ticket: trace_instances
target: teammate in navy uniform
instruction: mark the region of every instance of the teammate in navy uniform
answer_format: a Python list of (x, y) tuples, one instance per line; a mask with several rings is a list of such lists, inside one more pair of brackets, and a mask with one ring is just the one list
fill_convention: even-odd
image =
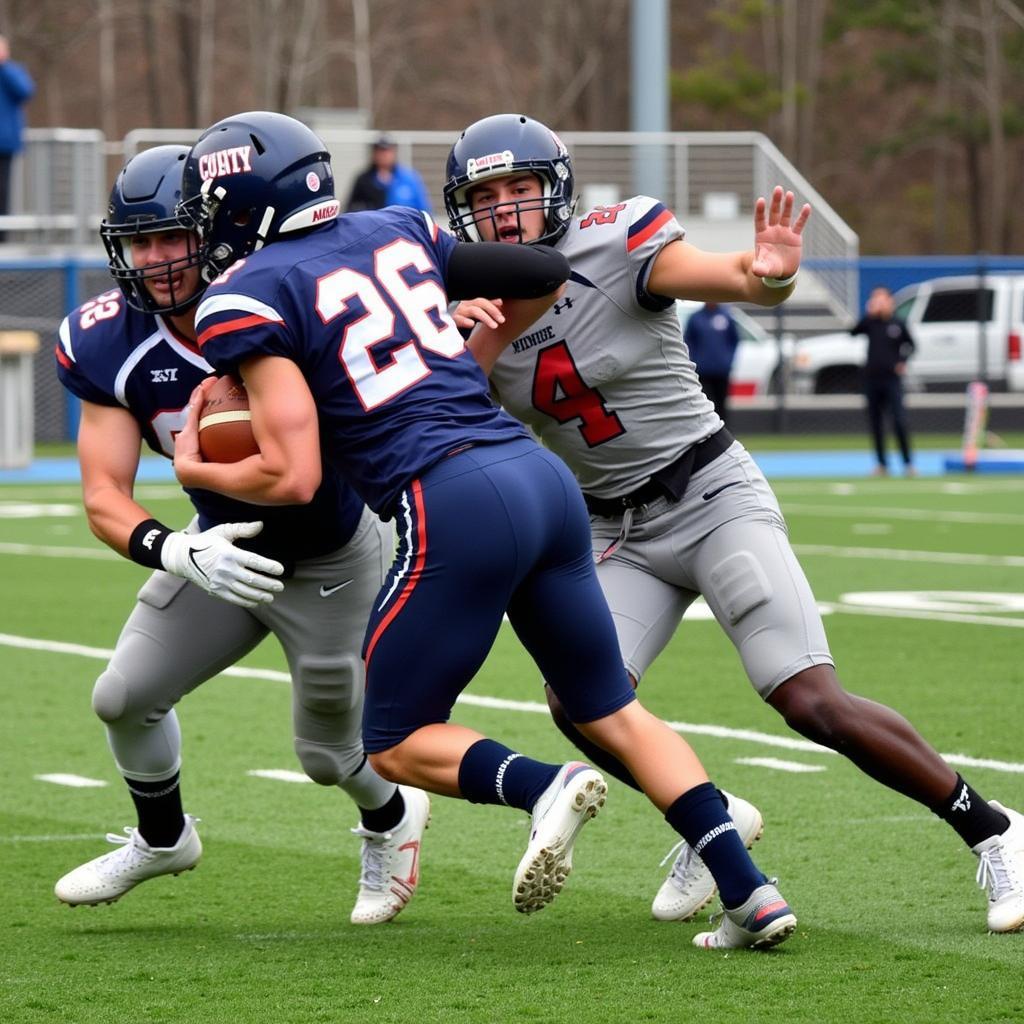
[(187, 146), (163, 146), (134, 156), (118, 176), (101, 232), (120, 288), (104, 293), (72, 312), (62, 324), (56, 354), (61, 382), (83, 401), (78, 443), (86, 510), (93, 532), (116, 551), (154, 569), (93, 692), (93, 708), (106, 726), (110, 746), (137, 808), (138, 822), (118, 850), (88, 862), (57, 881), (56, 895), (69, 905), (111, 902), (145, 879), (192, 868), (200, 858), (201, 846), (193, 817), (183, 813), (179, 784), (180, 734), (174, 706), (181, 697), (243, 656), (272, 631), (283, 645), (292, 675), (295, 749), (306, 773), (317, 783), (342, 788), (360, 807), (363, 869), (352, 922), (370, 924), (388, 920), (403, 908), (417, 886), (419, 845), (429, 808), (426, 793), (384, 781), (367, 762), (360, 740), (363, 673), (358, 651), (371, 603), (392, 555), (393, 535), (330, 469), (304, 506), (256, 507), (208, 491), (189, 489), (197, 518), (186, 531), (173, 531), (152, 518), (132, 496), (141, 440), (161, 455), (173, 457), (173, 439), (186, 420), (185, 408), (196, 385), (213, 371), (196, 346), (193, 319), (203, 289), (194, 237), (175, 218)]
[[(801, 256), (801, 232), (811, 209), (794, 212), (793, 196), (779, 189), (755, 205), (755, 249), (736, 253), (706, 253), (683, 241), (683, 229), (669, 210), (652, 197), (634, 197), (573, 219), (572, 163), (561, 140), (544, 125), (516, 113), (484, 118), (465, 129), (450, 153), (444, 192), (452, 227), (461, 238), (553, 245), (570, 259), (574, 273), (563, 300), (493, 362), (490, 352), (483, 355), (500, 401), (571, 465), (587, 497), (598, 575), (616, 623), (622, 658), (635, 682), (670, 640), (690, 604), (701, 594), (736, 647), (756, 691), (798, 732), (845, 755), (872, 778), (924, 804), (951, 825), (979, 858), (978, 882), (988, 890), (987, 927), (996, 932), (1024, 927), (1024, 816), (1000, 804), (983, 800), (899, 714), (881, 704), (846, 692), (840, 684), (813, 594), (789, 544), (784, 518), (768, 482), (740, 443), (732, 438), (702, 391), (682, 338), (674, 299), (777, 303), (792, 291)], [(713, 896), (714, 884), (691, 845), (682, 847), (651, 908), (660, 920), (686, 920)], [(553, 713), (566, 735), (606, 770), (629, 782), (630, 775), (594, 747), (553, 699)], [(729, 808), (746, 838), (760, 830), (760, 814), (748, 803), (732, 796)]]
[(705, 856), (743, 927), (743, 946), (772, 946), (791, 934), (797, 921), (778, 891), (753, 864), (698, 760), (683, 739), (639, 706), (617, 653), (614, 629), (593, 568), (586, 511), (578, 488), (564, 464), (529, 438), (522, 426), (491, 403), (486, 380), (446, 310), (448, 299), (480, 294), (483, 285), (500, 281), (506, 321), (481, 343), (497, 349), (552, 304), (570, 269), (563, 258), (541, 248), (466, 246), (440, 232), (427, 215), (403, 208), (337, 218), (327, 154), (316, 135), (288, 117), (256, 111), (226, 119), (206, 131), (190, 152), (183, 181), (183, 207), (193, 213), (205, 260), (225, 270), (209, 289), (196, 316), (200, 346), (214, 366), (240, 371), (249, 388), (259, 454), (230, 466), (203, 463), (198, 452), (195, 409), (176, 443), (175, 467), (182, 482), (266, 501), (313, 486), (307, 468), (320, 467), (319, 447), (373, 509), (398, 519), (399, 549), (368, 625), (364, 649), (368, 669), (363, 743), (382, 776), (474, 802), (511, 805), (532, 814), (531, 836), (513, 883), (513, 904), (524, 913), (540, 909), (556, 896), (571, 866), (574, 837), (604, 801), (606, 785), (600, 773), (576, 761), (560, 767), (535, 761), (448, 719), (457, 697), (484, 661), (506, 612), (514, 628), (581, 730), (625, 759), (651, 799)]

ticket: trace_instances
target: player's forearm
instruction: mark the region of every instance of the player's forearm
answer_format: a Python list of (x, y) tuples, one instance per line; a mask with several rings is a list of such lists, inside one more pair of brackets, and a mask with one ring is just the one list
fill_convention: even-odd
[(296, 505), (309, 503), (321, 482), (319, 463), (314, 467), (304, 460), (270, 459), (261, 453), (234, 463), (214, 463), (176, 458), (174, 471), (183, 486), (209, 490), (257, 505)]
[(479, 323), (465, 344), (486, 374), (490, 373), (495, 363), (510, 343), (521, 335), (544, 313), (549, 309), (563, 292), (564, 285), (556, 290), (538, 299), (503, 299), (502, 309), (505, 320), (492, 329)]
[(133, 531), (138, 524), (151, 518), (151, 514), (130, 496), (112, 484), (101, 484), (83, 488), (83, 503), (90, 529), (97, 538), (126, 558), (130, 558), (129, 540)]

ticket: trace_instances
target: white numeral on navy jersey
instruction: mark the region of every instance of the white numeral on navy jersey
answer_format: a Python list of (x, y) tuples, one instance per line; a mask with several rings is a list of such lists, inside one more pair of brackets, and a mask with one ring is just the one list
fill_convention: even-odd
[[(358, 298), (365, 309), (364, 316), (346, 325), (339, 350), (339, 358), (365, 410), (374, 409), (420, 381), (431, 373), (416, 345), (451, 359), (465, 350), (462, 338), (447, 312), (444, 292), (434, 281), (426, 280), (410, 287), (400, 272), (410, 267), (425, 273), (435, 266), (422, 246), (400, 238), (374, 253), (375, 280), (350, 268), (341, 268), (317, 280), (316, 311), (325, 325), (348, 311), (351, 298)], [(379, 367), (370, 352), (373, 346), (394, 337), (395, 313), (382, 292), (382, 288), (413, 331), (413, 339), (390, 350), (388, 364)]]
[(174, 438), (184, 427), (187, 416), (187, 409), (165, 410), (158, 413), (151, 420), (152, 427), (162, 450), (169, 457), (173, 458), (175, 453), (174, 446)]

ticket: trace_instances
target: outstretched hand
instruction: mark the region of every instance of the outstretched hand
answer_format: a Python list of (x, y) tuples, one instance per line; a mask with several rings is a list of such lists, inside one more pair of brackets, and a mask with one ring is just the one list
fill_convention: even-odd
[(755, 276), (782, 279), (790, 278), (799, 269), (802, 252), (802, 232), (811, 213), (811, 206), (805, 202), (794, 222), (793, 218), (794, 194), (776, 185), (769, 204), (764, 197), (758, 197), (755, 206), (754, 223), (755, 229), (754, 256), (750, 272)]

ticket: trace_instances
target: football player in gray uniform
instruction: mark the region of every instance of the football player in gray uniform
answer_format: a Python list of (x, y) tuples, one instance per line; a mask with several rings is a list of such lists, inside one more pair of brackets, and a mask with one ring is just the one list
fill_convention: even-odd
[(383, 780), (368, 763), (360, 738), (364, 682), (361, 646), (371, 606), (393, 557), (393, 535), (337, 476), (327, 471), (317, 493), (292, 499), (308, 503), (273, 508), (252, 506), (203, 491), (189, 491), (197, 516), (187, 530), (171, 530), (155, 520), (133, 495), (141, 441), (170, 459), (195, 386), (214, 372), (195, 346), (195, 306), (203, 291), (194, 237), (175, 216), (187, 146), (161, 146), (133, 157), (117, 177), (102, 234), (119, 286), (72, 312), (61, 327), (56, 353), (60, 380), (83, 401), (78, 446), (85, 508), (92, 531), (115, 551), (153, 569), (92, 692), (92, 708), (105, 725), (111, 750), (137, 810), (138, 824), (108, 838), (119, 847), (72, 870), (55, 884), (56, 896), (69, 905), (112, 903), (145, 879), (192, 869), (203, 851), (193, 816), (183, 813), (180, 787), (181, 737), (175, 706), (181, 698), (252, 650), (270, 632), (282, 643), (292, 677), (294, 746), (304, 770), (314, 782), (343, 790), (359, 808), (363, 868), (351, 922), (372, 925), (392, 919), (408, 902), (418, 885), (420, 840), (430, 812), (426, 793)]
[[(792, 292), (800, 263), (808, 205), (794, 215), (794, 198), (780, 188), (755, 203), (753, 250), (727, 254), (704, 252), (689, 244), (673, 214), (654, 198), (640, 196), (573, 216), (573, 170), (568, 150), (551, 129), (521, 114), (500, 114), (477, 121), (459, 136), (448, 159), (444, 197), (452, 228), (461, 239), (552, 244), (570, 260), (573, 272), (561, 301), (503, 351), (476, 351), (500, 401), (572, 467), (588, 500), (597, 570), (616, 624), (623, 659), (635, 684), (670, 639), (690, 604), (701, 594), (738, 651), (755, 690), (799, 733), (844, 755), (875, 780), (925, 805), (950, 825), (979, 859), (978, 882), (988, 893), (987, 928), (1000, 933), (1024, 928), (1024, 815), (978, 795), (896, 711), (848, 692), (840, 684), (813, 594), (788, 542), (786, 525), (772, 489), (743, 446), (728, 433), (704, 395), (685, 347), (673, 303), (678, 299), (777, 305)], [(686, 921), (713, 897), (713, 884), (693, 850), (683, 845), (653, 903), (655, 918)], [(574, 730), (549, 693), (552, 712), (562, 731), (597, 764), (628, 782), (628, 774)], [(751, 842), (760, 828), (760, 816), (747, 802), (731, 797), (727, 803), (740, 832)], [(460, 309), (462, 318), (499, 321), (500, 308), (481, 299)]]

